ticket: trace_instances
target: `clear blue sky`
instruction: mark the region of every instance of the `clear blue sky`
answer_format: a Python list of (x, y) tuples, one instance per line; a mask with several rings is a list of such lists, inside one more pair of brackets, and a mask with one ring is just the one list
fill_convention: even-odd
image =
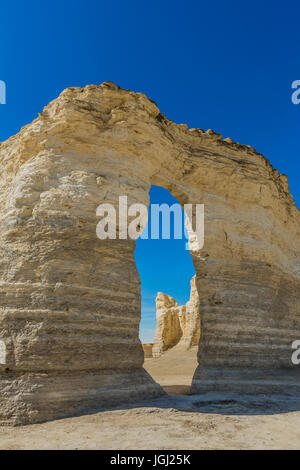
[[(300, 79), (300, 1), (227, 1), (127, 0), (104, 1), (100, 0), (68, 1), (13, 0), (0, 3), (0, 80), (7, 82), (7, 105), (0, 105), (0, 140), (4, 140), (34, 119), (44, 106), (67, 86), (79, 86), (111, 80), (122, 87), (143, 92), (156, 101), (161, 111), (177, 123), (186, 123), (191, 127), (211, 128), (244, 144), (250, 144), (265, 155), (280, 172), (288, 174), (291, 191), (300, 206), (300, 192), (298, 184), (300, 143), (299, 135), (300, 105), (296, 106), (291, 103), (291, 82)], [(143, 282), (144, 312), (151, 313), (154, 289), (167, 290), (183, 302), (188, 296), (188, 279), (192, 272), (188, 255), (184, 253), (180, 264), (171, 244), (168, 248), (163, 242), (157, 242), (142, 253), (137, 253), (139, 268)], [(154, 262), (160, 264), (160, 275), (153, 278), (150, 269)], [(153, 189), (153, 196), (163, 201), (166, 192)], [(153, 330), (153, 320), (144, 325)], [(169, 260), (168, 266), (164, 265), (163, 260)]]

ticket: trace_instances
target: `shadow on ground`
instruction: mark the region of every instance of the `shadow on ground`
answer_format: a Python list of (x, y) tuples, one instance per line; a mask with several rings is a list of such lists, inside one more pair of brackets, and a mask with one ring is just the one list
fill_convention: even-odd
[[(214, 392), (198, 395), (182, 395), (172, 394), (150, 400), (146, 400), (136, 403), (121, 405), (115, 408), (110, 408), (117, 410), (128, 410), (134, 408), (143, 408), (164, 409), (171, 409), (172, 412), (181, 411), (195, 413), (199, 413), (227, 415), (268, 415), (288, 413), (296, 411), (300, 411), (300, 398), (280, 395), (244, 395), (224, 393), (215, 393)], [(178, 391), (184, 386), (179, 385), (170, 387), (170, 392)]]

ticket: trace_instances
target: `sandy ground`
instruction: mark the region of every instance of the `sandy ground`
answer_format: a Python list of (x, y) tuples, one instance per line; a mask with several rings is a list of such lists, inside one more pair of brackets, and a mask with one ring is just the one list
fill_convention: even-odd
[(173, 395), (112, 410), (30, 426), (13, 428), (0, 427), (0, 449), (156, 449), (300, 449), (300, 400), (283, 397), (220, 395), (215, 394), (197, 395), (178, 395), (178, 393), (187, 393), (196, 364), (195, 350), (184, 354), (175, 350), (165, 354), (162, 358), (146, 360), (145, 368)]
[(144, 367), (147, 371), (154, 379), (157, 382), (161, 385), (168, 394), (177, 395), (187, 395), (189, 392), (193, 376), (198, 363), (197, 360), (197, 347), (192, 348), (188, 351), (184, 351), (178, 347), (174, 347), (159, 358), (155, 359), (145, 359)]

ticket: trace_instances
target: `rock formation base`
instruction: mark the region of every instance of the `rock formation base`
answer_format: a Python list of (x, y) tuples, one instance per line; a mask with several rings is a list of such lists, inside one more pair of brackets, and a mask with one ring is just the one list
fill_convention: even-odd
[(13, 374), (7, 373), (1, 381), (1, 392), (0, 425), (20, 425), (39, 422), (76, 415), (89, 412), (94, 412), (104, 407), (116, 406), (130, 402), (136, 402), (144, 398), (156, 397), (164, 395), (164, 391), (143, 368), (133, 370), (112, 370), (94, 371), (82, 373), (43, 373)]
[(275, 369), (252, 369), (238, 368), (223, 369), (208, 367), (202, 368), (200, 364), (196, 369), (191, 388), (191, 394), (199, 394), (211, 392), (246, 394), (261, 394), (289, 396), (299, 396), (300, 392), (300, 370), (282, 369), (279, 371)]

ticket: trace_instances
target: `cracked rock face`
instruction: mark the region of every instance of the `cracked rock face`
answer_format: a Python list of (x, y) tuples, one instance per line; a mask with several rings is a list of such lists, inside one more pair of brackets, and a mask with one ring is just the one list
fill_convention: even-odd
[(153, 357), (159, 357), (164, 352), (176, 345), (186, 350), (191, 347), (199, 344), (200, 336), (200, 322), (199, 299), (198, 291), (196, 285), (196, 275), (191, 279), (191, 285), (190, 298), (186, 305), (180, 306), (172, 297), (160, 292), (157, 294), (156, 303), (156, 318), (157, 324), (155, 333), (154, 344), (152, 350)]
[(145, 95), (122, 89), (108, 82), (101, 85), (67, 89), (44, 109), (38, 118), (0, 146), (1, 171), (0, 184), (0, 339), (5, 356), (5, 364), (0, 363), (0, 423), (23, 424), (70, 415), (99, 407), (161, 394), (162, 390), (143, 369), (143, 350), (138, 337), (140, 314), (140, 281), (134, 259), (135, 242), (131, 240), (99, 240), (96, 235), (97, 218), (96, 209), (103, 202), (117, 205), (119, 196), (128, 195), (128, 203), (148, 203), (150, 185), (156, 184), (168, 189), (179, 202), (205, 205), (205, 243), (203, 249), (191, 251), (196, 273), (195, 286), (198, 291), (201, 327), (198, 358), (199, 366), (194, 377), (192, 391), (228, 390), (252, 393), (299, 392), (299, 368), (291, 363), (291, 345), (300, 335), (300, 216), (289, 190), (286, 176), (278, 173), (265, 158), (250, 147), (235, 143), (210, 130), (193, 129), (169, 121)]

